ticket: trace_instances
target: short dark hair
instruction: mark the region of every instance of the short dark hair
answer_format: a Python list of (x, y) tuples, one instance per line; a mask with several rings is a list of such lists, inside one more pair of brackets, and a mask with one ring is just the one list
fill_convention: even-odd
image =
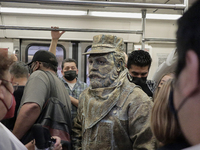
[(27, 65), (23, 62), (19, 61), (16, 62), (15, 62), (11, 65), (10, 69), (10, 73), (13, 75), (14, 75), (15, 78), (21, 78), (25, 77), (28, 78), (29, 74), (29, 70)]
[(66, 58), (68, 59), (64, 59), (62, 62), (62, 71), (64, 67), (64, 63), (69, 62), (74, 62), (75, 63), (77, 68), (78, 68), (77, 63), (77, 61), (76, 60), (71, 58)]
[(41, 62), (45, 68), (47, 68), (53, 70), (55, 72), (57, 72), (57, 66), (55, 66), (50, 63)]
[(148, 52), (147, 52), (143, 50), (135, 50), (131, 52), (128, 57), (127, 68), (130, 69), (131, 67), (131, 65), (135, 65), (141, 67), (149, 66), (149, 68), (150, 68), (152, 60), (151, 57)]
[(200, 18), (200, 1), (198, 0), (190, 7), (188, 11), (186, 11), (183, 15), (178, 21), (178, 29), (176, 34), (177, 40), (176, 45), (177, 43), (178, 61), (176, 71), (176, 77), (178, 77), (180, 73), (185, 66), (186, 65), (186, 61), (185, 60), (187, 51), (192, 50), (196, 53), (200, 61), (200, 58)]

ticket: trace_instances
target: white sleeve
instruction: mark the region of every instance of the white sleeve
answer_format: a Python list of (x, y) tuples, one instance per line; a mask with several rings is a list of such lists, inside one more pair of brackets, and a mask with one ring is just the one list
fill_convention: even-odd
[(176, 67), (177, 61), (177, 53), (175, 48), (168, 56), (166, 60), (166, 61), (163, 62), (157, 69), (153, 76), (152, 80), (156, 81), (156, 83), (158, 83), (163, 75), (169, 73), (174, 72)]
[(0, 125), (0, 142), (1, 140), (0, 145), (0, 150), (27, 150), (27, 148), (12, 134), (1, 122)]

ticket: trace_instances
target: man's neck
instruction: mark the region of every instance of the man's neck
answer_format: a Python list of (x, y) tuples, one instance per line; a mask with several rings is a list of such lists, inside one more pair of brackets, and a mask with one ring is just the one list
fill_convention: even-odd
[(70, 81), (65, 78), (63, 79), (67, 80), (65, 81), (72, 84), (77, 82), (77, 78), (73, 79), (75, 80)]
[(14, 78), (13, 81), (14, 82), (19, 84), (19, 86), (25, 86), (27, 81), (27, 78), (25, 77), (21, 77), (23, 78)]
[(48, 68), (42, 67), (44, 68), (41, 68), (38, 70), (49, 71), (53, 73), (56, 74), (56, 72)]

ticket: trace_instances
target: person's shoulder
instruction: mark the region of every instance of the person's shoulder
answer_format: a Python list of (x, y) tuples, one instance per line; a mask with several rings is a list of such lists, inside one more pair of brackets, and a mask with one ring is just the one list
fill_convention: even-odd
[(147, 80), (147, 82), (146, 83), (153, 86), (156, 85), (156, 81), (152, 80)]
[(152, 102), (152, 101), (148, 95), (138, 86), (136, 85), (133, 90), (128, 97), (128, 101), (129, 99), (130, 103), (134, 103), (134, 105), (138, 105), (146, 103), (151, 104)]
[(36, 71), (35, 71), (31, 74), (29, 78), (40, 77), (44, 77), (46, 75), (44, 71), (38, 70)]
[(88, 85), (84, 82), (78, 79), (77, 78), (77, 83), (84, 86), (84, 87), (88, 87)]

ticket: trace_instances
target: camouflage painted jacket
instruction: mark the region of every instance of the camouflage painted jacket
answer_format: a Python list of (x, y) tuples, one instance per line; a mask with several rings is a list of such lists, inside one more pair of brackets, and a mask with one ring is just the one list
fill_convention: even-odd
[(76, 150), (80, 149), (87, 150), (128, 150), (132, 149), (137, 150), (155, 150), (155, 140), (150, 129), (150, 114), (152, 107), (153, 103), (149, 98), (143, 91), (128, 80), (125, 71), (118, 79), (116, 82), (116, 86), (112, 88), (100, 88), (93, 90), (89, 88), (87, 89), (81, 94), (77, 117), (74, 120), (73, 139), (73, 145)]

